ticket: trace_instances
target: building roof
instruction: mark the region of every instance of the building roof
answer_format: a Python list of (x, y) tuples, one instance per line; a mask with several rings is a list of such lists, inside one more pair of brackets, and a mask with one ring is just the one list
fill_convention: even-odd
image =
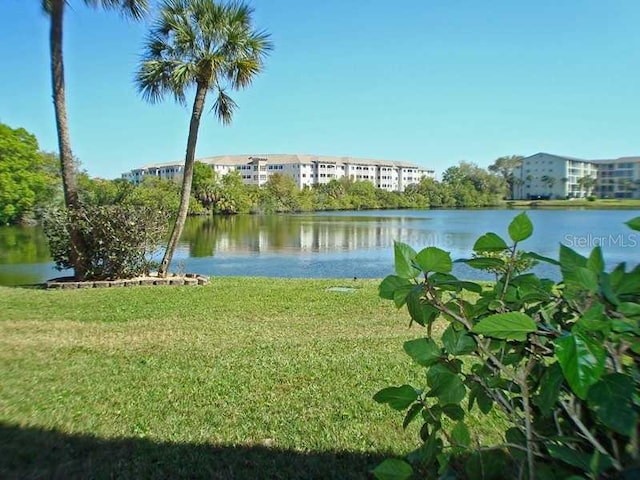
[(524, 158), (527, 159), (533, 157), (537, 155), (545, 155), (555, 157), (561, 159), (572, 161), (588, 162), (593, 162), (593, 160), (590, 160), (574, 157), (562, 155), (548, 153), (546, 152), (539, 152), (537, 153)]
[[(299, 164), (322, 163), (342, 165), (348, 164), (361, 165), (390, 166), (408, 168), (414, 168), (422, 170), (431, 170), (410, 162), (385, 160), (356, 158), (345, 156), (341, 157), (305, 154), (247, 154), (243, 155), (228, 155), (205, 157), (197, 159), (197, 161), (208, 164), (221, 165), (240, 165), (249, 164), (253, 158), (265, 158), (271, 164)], [(169, 162), (148, 164), (133, 170), (137, 170), (151, 168), (160, 168), (176, 166), (180, 166), (184, 163), (181, 161), (177, 162)]]
[(630, 162), (634, 162), (632, 163), (640, 162), (640, 156), (634, 156), (620, 157), (612, 159), (600, 159), (590, 160), (579, 158), (561, 155), (554, 154), (543, 152), (539, 152), (535, 154), (524, 158), (526, 159), (533, 157), (537, 155), (546, 155), (561, 159), (573, 161), (577, 161), (589, 163), (607, 163)]
[(629, 156), (627, 157), (620, 157), (613, 159), (605, 159), (593, 160), (594, 163), (612, 163), (627, 162), (636, 163), (640, 162), (640, 156)]

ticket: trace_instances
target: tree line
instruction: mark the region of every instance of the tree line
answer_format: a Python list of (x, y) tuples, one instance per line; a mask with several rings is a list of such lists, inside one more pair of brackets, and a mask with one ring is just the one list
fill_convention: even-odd
[[(501, 202), (509, 190), (509, 185), (502, 176), (467, 162), (449, 168), (444, 172), (442, 182), (427, 177), (415, 184), (409, 185), (403, 193), (376, 188), (370, 181), (357, 181), (346, 178), (334, 179), (327, 183), (300, 189), (289, 175), (274, 173), (262, 187), (244, 184), (239, 172), (233, 171), (221, 176), (204, 163), (195, 161), (187, 211), (189, 215), (296, 212), (339, 210), (429, 208), (466, 208), (494, 206)], [(57, 154), (40, 151), (35, 136), (22, 128), (15, 129), (0, 123), (0, 224), (30, 223), (39, 220), (47, 208), (64, 206), (64, 197)], [(74, 173), (79, 204), (91, 206), (124, 206), (141, 207), (164, 212), (175, 218), (180, 208), (183, 179), (170, 180), (148, 175), (140, 184), (135, 185), (124, 179), (109, 180), (91, 177), (81, 169), (79, 160), (74, 158)]]

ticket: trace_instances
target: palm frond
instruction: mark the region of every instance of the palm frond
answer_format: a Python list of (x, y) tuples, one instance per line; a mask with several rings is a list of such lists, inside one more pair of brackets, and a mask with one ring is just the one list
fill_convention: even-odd
[(215, 113), (216, 117), (220, 120), (223, 125), (228, 125), (231, 123), (234, 111), (237, 109), (237, 105), (233, 99), (224, 92), (224, 90), (217, 88), (218, 95), (212, 109)]
[[(237, 90), (250, 85), (254, 77), (262, 71), (265, 58), (273, 47), (268, 33), (252, 28), (253, 8), (241, 2), (219, 3), (214, 0), (164, 0), (157, 18), (146, 41), (144, 52), (136, 80), (139, 91), (145, 99), (154, 102), (161, 100), (166, 94), (173, 94), (177, 102), (184, 103), (186, 91), (197, 83), (218, 94), (212, 109), (223, 124), (229, 124), (237, 105), (225, 90)], [(118, 0), (85, 0), (88, 1), (115, 2)]]
[(108, 10), (117, 10), (124, 16), (126, 16), (136, 20), (143, 18), (147, 13), (149, 8), (148, 0), (84, 0), (86, 5), (96, 8), (102, 8)]
[(167, 60), (147, 60), (142, 62), (136, 74), (135, 81), (138, 91), (144, 99), (153, 104), (162, 101), (167, 94), (173, 95), (176, 101), (181, 104), (186, 104), (185, 93), (185, 86), (173, 80), (172, 73), (176, 66), (175, 62)]
[(41, 5), (43, 12), (47, 14), (51, 14), (52, 3), (52, 0), (42, 0)]
[(230, 65), (227, 71), (227, 78), (235, 90), (245, 88), (251, 84), (254, 78), (262, 69), (262, 63), (253, 58), (242, 58)]

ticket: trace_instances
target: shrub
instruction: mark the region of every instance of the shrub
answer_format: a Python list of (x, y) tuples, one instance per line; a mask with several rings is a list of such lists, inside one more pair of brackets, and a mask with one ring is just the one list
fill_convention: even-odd
[(80, 253), (80, 259), (84, 264), (87, 272), (86, 279), (95, 280), (102, 280), (133, 277), (147, 274), (154, 265), (151, 258), (166, 234), (168, 222), (168, 216), (162, 212), (143, 207), (118, 205), (104, 206), (91, 206), (85, 205), (74, 211), (60, 210), (52, 210), (45, 216), (44, 223), (45, 233), (48, 239), (51, 255), (58, 270), (72, 268), (70, 257), (71, 244), (67, 228), (73, 224), (82, 235), (86, 246), (86, 251)]
[(591, 196), (587, 196), (587, 201), (592, 202), (596, 201), (597, 199), (597, 197), (593, 195), (589, 195)]
[[(533, 233), (533, 226), (524, 212), (509, 224), (510, 244), (494, 233), (486, 233), (474, 243), (475, 258), (460, 260), (473, 268), (498, 272), (498, 280), (490, 286), (460, 280), (451, 274), (452, 262), (450, 254), (433, 246), (416, 253), (409, 245), (395, 243), (395, 274), (385, 278), (379, 288), (380, 296), (394, 301), (398, 308), (406, 306), (412, 321), (426, 328), (426, 336), (404, 343), (404, 351), (426, 370), (426, 386), (401, 385), (382, 389), (373, 398), (405, 413), (404, 426), (420, 418), (421, 446), (404, 460), (388, 459), (373, 471), (378, 479), (408, 479), (419, 473), (422, 478), (595, 478), (638, 478), (640, 462), (639, 444), (640, 266), (628, 272), (624, 263), (607, 273), (601, 249), (596, 246), (587, 258), (561, 244), (558, 261), (517, 249)], [(486, 416), (496, 408), (507, 421), (500, 445), (474, 445), (465, 418), (474, 409)], [(523, 266), (523, 259), (557, 265), (563, 279), (558, 283), (518, 269)], [(431, 327), (437, 318), (449, 323), (440, 340), (431, 337)], [(633, 230), (640, 230), (640, 216), (627, 223)]]

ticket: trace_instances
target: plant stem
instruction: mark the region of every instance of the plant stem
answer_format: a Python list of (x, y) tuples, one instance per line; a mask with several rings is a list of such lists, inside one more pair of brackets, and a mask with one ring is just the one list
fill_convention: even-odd
[(599, 452), (612, 458), (613, 465), (618, 471), (622, 471), (622, 466), (615, 457), (610, 454), (598, 441), (591, 433), (576, 414), (574, 410), (566, 401), (561, 399), (560, 403), (567, 414), (578, 428), (583, 435)]
[[(441, 312), (449, 316), (463, 325), (467, 330), (467, 331), (475, 336), (472, 332), (473, 325), (469, 321), (467, 318), (458, 314), (447, 307), (436, 295), (432, 285), (425, 281), (425, 289), (431, 304), (437, 308)], [(513, 381), (521, 387), (520, 379), (515, 376), (490, 350), (488, 345), (489, 341), (483, 342), (476, 335), (476, 342), (483, 355), (489, 358), (493, 364), (503, 372), (509, 379)]]
[(529, 479), (535, 479), (535, 463), (533, 445), (533, 427), (531, 419), (532, 415), (530, 404), (530, 396), (529, 387), (526, 381), (526, 377), (533, 362), (533, 356), (529, 360), (526, 370), (523, 373), (522, 390), (522, 394), (524, 414), (525, 424), (526, 442), (527, 460), (529, 475)]
[(511, 276), (513, 269), (514, 260), (516, 256), (517, 241), (513, 246), (511, 250), (511, 255), (507, 267), (504, 284), (501, 294), (500, 299), (502, 303), (504, 300)]

